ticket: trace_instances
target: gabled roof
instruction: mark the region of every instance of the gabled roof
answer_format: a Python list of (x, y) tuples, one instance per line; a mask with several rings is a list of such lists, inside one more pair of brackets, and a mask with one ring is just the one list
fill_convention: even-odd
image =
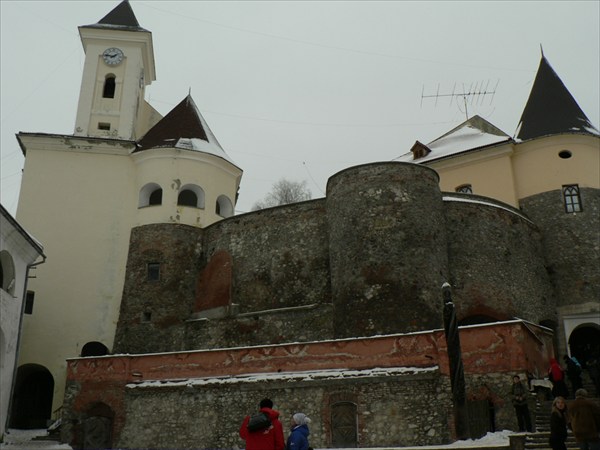
[(148, 31), (140, 26), (130, 5), (128, 0), (123, 0), (121, 3), (105, 16), (96, 24), (82, 26), (85, 28), (107, 28), (114, 29), (116, 28), (128, 31)]
[[(426, 145), (417, 141), (410, 152), (394, 159), (398, 161), (408, 161), (422, 162), (435, 160), (499, 144), (511, 142), (512, 138), (501, 130), (479, 116), (475, 115), (469, 119), (443, 135)], [(424, 157), (415, 157), (419, 154)], [(416, 153), (415, 150), (421, 150)]]
[(593, 126), (542, 53), (541, 61), (527, 102), (518, 125), (515, 137), (520, 140), (526, 140), (548, 135), (567, 133), (582, 133), (598, 135), (598, 130)]
[(208, 153), (222, 158), (235, 165), (223, 149), (200, 113), (191, 96), (190, 94), (174, 108), (145, 134), (137, 143), (138, 147), (133, 153), (155, 148), (175, 148)]

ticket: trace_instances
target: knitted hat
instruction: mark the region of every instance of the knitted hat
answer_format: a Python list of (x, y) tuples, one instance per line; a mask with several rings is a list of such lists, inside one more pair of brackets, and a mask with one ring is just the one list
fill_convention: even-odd
[(588, 394), (587, 390), (581, 388), (577, 390), (575, 394), (576, 398), (587, 398)]
[(293, 415), (293, 419), (296, 424), (299, 425), (306, 425), (310, 423), (311, 421), (312, 420), (303, 413), (297, 413)]

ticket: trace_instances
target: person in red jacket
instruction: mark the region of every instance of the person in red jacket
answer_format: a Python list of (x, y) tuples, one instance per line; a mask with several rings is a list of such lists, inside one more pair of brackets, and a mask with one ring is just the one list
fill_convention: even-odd
[(267, 428), (256, 431), (248, 431), (248, 423), (250, 420), (250, 416), (246, 416), (243, 421), (240, 428), (239, 434), (242, 439), (246, 441), (246, 450), (284, 450), (285, 446), (283, 427), (279, 419), (280, 413), (273, 409), (273, 402), (267, 398), (261, 401), (259, 407), (260, 412), (265, 413), (269, 418), (272, 424)]

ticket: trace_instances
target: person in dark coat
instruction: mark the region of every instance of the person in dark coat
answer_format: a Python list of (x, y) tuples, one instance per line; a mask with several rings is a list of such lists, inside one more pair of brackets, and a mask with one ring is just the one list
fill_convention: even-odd
[(310, 450), (308, 438), (310, 433), (307, 425), (312, 421), (303, 413), (297, 413), (292, 416), (291, 423), (291, 431), (287, 441), (287, 445), (286, 450)]
[(569, 394), (567, 386), (565, 382), (564, 371), (555, 358), (550, 358), (550, 367), (548, 372), (548, 376), (553, 385), (552, 393), (554, 398), (555, 397), (561, 396), (568, 399)]
[(576, 399), (570, 403), (569, 408), (571, 423), (571, 427), (576, 440), (581, 450), (600, 450), (600, 407), (596, 404), (587, 399), (588, 395), (586, 389), (580, 389), (576, 391)]
[(259, 403), (260, 412), (264, 413), (269, 417), (271, 424), (269, 427), (258, 431), (248, 431), (248, 424), (250, 420), (250, 416), (246, 416), (243, 421), (239, 431), (240, 437), (246, 441), (246, 450), (284, 450), (285, 445), (285, 441), (283, 433), (283, 427), (279, 419), (280, 413), (273, 409), (273, 402), (269, 399), (264, 399)]
[(566, 450), (567, 426), (569, 421), (568, 417), (567, 406), (564, 398), (559, 396), (555, 398), (552, 404), (552, 409), (550, 419), (550, 435), (549, 442), (552, 450)]
[(581, 366), (578, 361), (574, 358), (569, 357), (568, 355), (564, 355), (563, 359), (565, 363), (566, 367), (566, 373), (572, 387), (572, 392), (575, 393), (579, 389), (583, 387), (583, 384), (581, 376), (582, 374), (582, 370)]
[(527, 390), (521, 381), (519, 376), (515, 375), (513, 378), (513, 383), (511, 389), (512, 401), (516, 414), (520, 433), (525, 431), (530, 432), (532, 431), (531, 419), (528, 407), (527, 398)]

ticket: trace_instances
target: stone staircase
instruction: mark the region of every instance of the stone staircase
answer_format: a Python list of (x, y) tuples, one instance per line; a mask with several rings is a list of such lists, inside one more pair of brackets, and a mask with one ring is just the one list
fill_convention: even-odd
[[(549, 440), (550, 432), (550, 419), (552, 404), (552, 400), (539, 400), (536, 402), (535, 419), (535, 432), (527, 434), (525, 442), (525, 449), (536, 450), (550, 450)], [(583, 379), (583, 387), (587, 390), (590, 400), (595, 401), (600, 407), (600, 393), (597, 392), (590, 378), (584, 374)], [(576, 450), (579, 448), (571, 431), (569, 429), (566, 444), (567, 449), (572, 449)], [(567, 409), (572, 399), (567, 399)], [(571, 391), (571, 397), (574, 397), (574, 393)]]

